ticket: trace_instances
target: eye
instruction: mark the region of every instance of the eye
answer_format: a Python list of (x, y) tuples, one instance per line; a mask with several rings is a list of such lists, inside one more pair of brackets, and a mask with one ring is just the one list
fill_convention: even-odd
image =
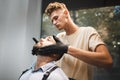
[(47, 41), (51, 41), (51, 37), (49, 35), (46, 39)]
[(58, 18), (58, 16), (56, 16), (55, 15), (54, 20), (57, 20)]
[(48, 41), (50, 41), (49, 37), (47, 40)]
[(54, 16), (56, 17), (53, 17), (52, 22), (52, 24), (54, 20), (55, 22), (58, 18), (58, 16)]

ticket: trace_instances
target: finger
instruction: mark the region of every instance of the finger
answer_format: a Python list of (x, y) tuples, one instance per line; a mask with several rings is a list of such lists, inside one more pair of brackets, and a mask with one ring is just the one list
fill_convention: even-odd
[(58, 38), (54, 35), (53, 34), (53, 38), (56, 42), (57, 43), (61, 42), (60, 43), (62, 42), (58, 39), (60, 38)]
[(34, 38), (32, 38), (37, 45), (38, 41), (37, 39), (33, 37)]

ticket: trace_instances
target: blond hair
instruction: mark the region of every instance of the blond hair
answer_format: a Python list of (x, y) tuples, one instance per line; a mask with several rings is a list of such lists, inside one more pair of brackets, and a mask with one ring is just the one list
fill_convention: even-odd
[(54, 2), (55, 3), (50, 3), (45, 10), (45, 12), (49, 17), (53, 11), (60, 9), (67, 9), (65, 4), (64, 3)]

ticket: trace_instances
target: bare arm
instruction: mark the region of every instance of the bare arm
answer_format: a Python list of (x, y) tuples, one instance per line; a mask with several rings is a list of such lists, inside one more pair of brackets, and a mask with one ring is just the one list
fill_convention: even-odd
[(75, 48), (71, 46), (68, 47), (68, 53), (73, 56), (89, 64), (95, 65), (95, 66), (107, 68), (107, 67), (111, 67), (113, 62), (112, 63), (112, 59), (108, 50), (105, 45), (99, 45), (98, 47), (97, 45), (95, 52), (86, 51), (81, 49)]

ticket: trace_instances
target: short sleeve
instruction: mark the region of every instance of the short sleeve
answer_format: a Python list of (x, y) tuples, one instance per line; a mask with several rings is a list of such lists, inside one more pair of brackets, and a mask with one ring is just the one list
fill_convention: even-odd
[(101, 44), (105, 44), (101, 38), (101, 37), (98, 33), (93, 27), (90, 32), (92, 33), (90, 33), (89, 42), (89, 48), (91, 51), (95, 51), (96, 47)]

